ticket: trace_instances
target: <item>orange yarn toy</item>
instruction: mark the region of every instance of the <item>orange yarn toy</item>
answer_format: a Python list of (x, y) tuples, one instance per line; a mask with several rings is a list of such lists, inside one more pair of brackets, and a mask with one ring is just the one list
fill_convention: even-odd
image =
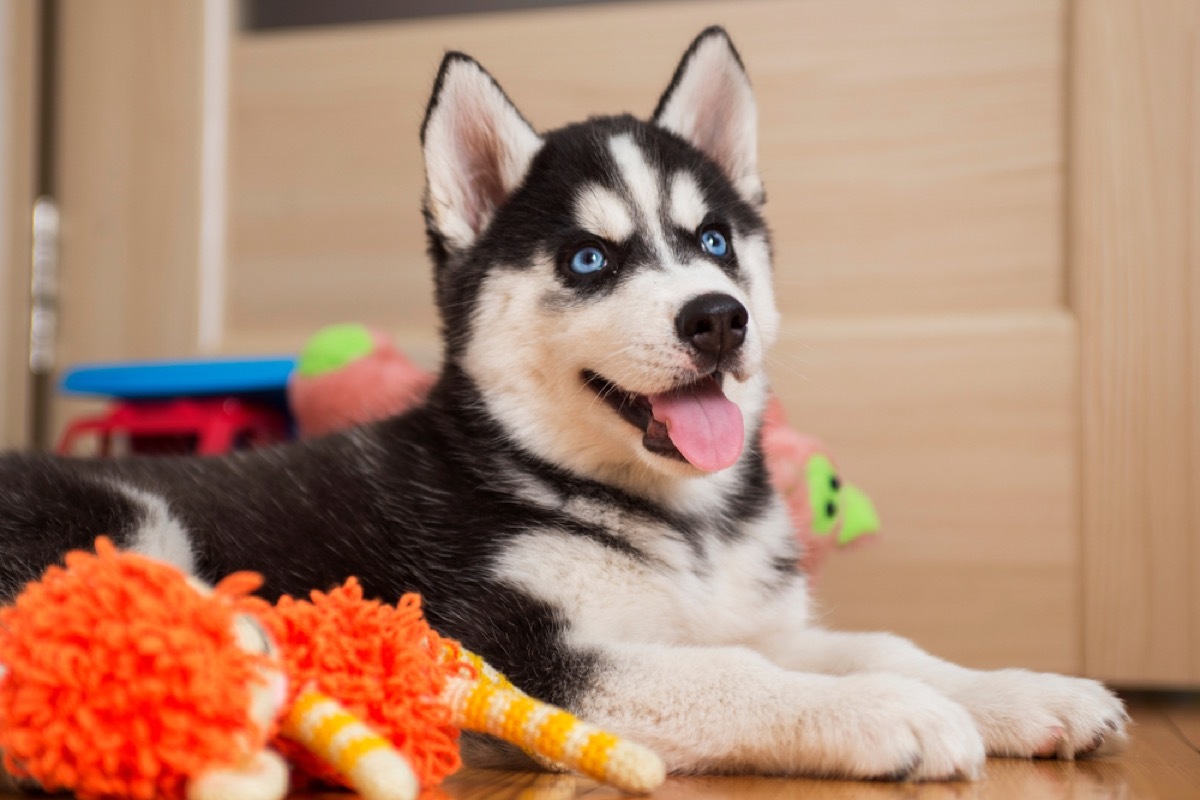
[[(119, 554), (108, 540), (100, 539), (96, 555), (76, 551), (66, 557), (66, 568), (51, 567), (40, 581), (30, 584), (12, 606), (0, 610), (0, 662), (6, 670), (0, 684), (0, 742), (6, 770), (15, 777), (36, 779), (46, 790), (72, 790), (81, 798), (124, 797), (139, 799), (184, 797), (189, 779), (208, 771), (234, 769), (264, 750), (275, 714), (253, 715), (256, 689), (269, 689), (273, 677), (267, 655), (239, 647), (234, 597), (246, 590), (245, 579), (236, 577), (205, 595), (193, 588), (175, 568), (132, 554)], [(270, 771), (273, 765), (260, 763), (253, 768)]]
[[(302, 688), (310, 686), (342, 703), (347, 709), (387, 739), (407, 758), (422, 786), (434, 785), (459, 768), (458, 731), (445, 704), (431, 701), (441, 695), (450, 679), (469, 666), (462, 658), (459, 646), (434, 632), (423, 618), (419, 595), (406, 594), (395, 607), (364, 599), (361, 587), (353, 577), (342, 586), (327, 593), (313, 591), (310, 602), (284, 596), (275, 606), (253, 597), (245, 604), (259, 617), (280, 647), (291, 691), (286, 705), (292, 708)], [(294, 742), (281, 738), (275, 746), (304, 773), (328, 783), (341, 783), (339, 772)]]
[(275, 606), (248, 595), (261, 583), (258, 575), (238, 572), (211, 590), (171, 567), (136, 554), (119, 552), (101, 537), (95, 555), (77, 551), (24, 590), (13, 606), (0, 610), (0, 744), (7, 772), (51, 790), (69, 790), (84, 800), (279, 800), (287, 792), (288, 774), (282, 759), (267, 746), (271, 743), (289, 758), (301, 779), (347, 785), (367, 800), (413, 800), (421, 786), (434, 786), (459, 766), (458, 731), (463, 728), (497, 736), (520, 746), (543, 763), (576, 770), (630, 792), (652, 791), (664, 780), (664, 765), (655, 754), (526, 696), (478, 658), (432, 630), (423, 618), (418, 595), (405, 595), (395, 607), (366, 599), (355, 579), (328, 593), (314, 592), (309, 602), (285, 597)]

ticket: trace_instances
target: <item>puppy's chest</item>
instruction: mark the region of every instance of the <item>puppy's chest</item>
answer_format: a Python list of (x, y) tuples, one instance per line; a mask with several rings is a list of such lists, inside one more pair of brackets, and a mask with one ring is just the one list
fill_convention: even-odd
[(590, 513), (589, 518), (632, 547), (627, 551), (578, 534), (552, 530), (534, 530), (519, 539), (498, 559), (499, 576), (560, 610), (568, 624), (568, 635), (580, 643), (622, 641), (685, 645), (734, 644), (751, 639), (759, 632), (797, 614), (806, 615), (807, 598), (802, 578), (781, 568), (791, 552), (787, 521), (771, 514), (731, 532), (700, 528), (683, 533), (663, 524), (609, 510)]

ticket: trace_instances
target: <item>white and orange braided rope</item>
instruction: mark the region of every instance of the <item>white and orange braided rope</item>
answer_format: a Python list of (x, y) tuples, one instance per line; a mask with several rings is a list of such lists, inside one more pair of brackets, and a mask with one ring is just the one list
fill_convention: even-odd
[(420, 789), (416, 776), (406, 759), (391, 743), (329, 696), (309, 687), (302, 691), (279, 724), (283, 735), (299, 743), (334, 767), (364, 800), (412, 800), (418, 796)]
[(537, 759), (578, 772), (629, 793), (648, 793), (660, 786), (665, 778), (665, 767), (661, 759), (651, 750), (582, 721), (568, 712), (530, 697), (515, 687), (507, 678), (484, 662), (478, 655), (462, 650), (459, 656), (473, 666), (476, 675), (466, 672), (449, 680), (439, 699), (450, 709), (452, 723), (463, 729), (492, 735), (518, 746)]
[[(576, 771), (630, 793), (649, 793), (661, 785), (665, 777), (665, 765), (653, 751), (579, 720), (569, 712), (529, 697), (478, 656), (453, 647), (444, 656), (472, 665), (449, 679), (438, 700), (449, 709), (451, 723), (464, 730), (485, 733), (521, 747), (535, 759), (556, 768)], [(412, 800), (419, 792), (416, 776), (404, 757), (385, 739), (332, 698), (310, 687), (303, 690), (280, 722), (281, 734), (299, 743), (337, 769), (365, 800)]]

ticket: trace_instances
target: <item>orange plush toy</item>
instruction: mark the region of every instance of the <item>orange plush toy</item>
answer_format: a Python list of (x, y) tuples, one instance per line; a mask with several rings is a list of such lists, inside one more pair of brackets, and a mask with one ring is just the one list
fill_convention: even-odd
[(658, 756), (524, 695), (482, 661), (427, 626), (417, 595), (406, 595), (395, 607), (366, 599), (354, 579), (328, 593), (314, 592), (309, 602), (284, 597), (276, 607), (248, 595), (261, 582), (257, 575), (239, 572), (211, 590), (172, 567), (116, 548), (102, 537), (94, 553), (74, 552), (0, 612), (0, 743), (6, 770), (17, 779), (31, 779), (47, 790), (69, 790), (85, 800), (278, 800), (288, 792), (288, 769), (273, 747), (288, 756), (300, 780), (347, 785), (367, 800), (413, 800), (421, 787), (434, 786), (459, 766), (458, 731), (463, 729), (492, 734), (519, 746), (544, 763), (576, 770), (630, 792), (652, 791), (666, 774)]
[[(314, 592), (310, 602), (283, 597), (276, 606), (256, 598), (247, 598), (244, 607), (258, 617), (280, 649), (290, 688), (285, 706), (292, 709), (314, 704), (315, 698), (304, 701), (304, 693), (315, 689), (321, 696), (334, 697), (404, 754), (422, 786), (436, 785), (459, 767), (458, 731), (447, 705), (429, 701), (442, 695), (448, 683), (464, 670), (472, 670), (455, 641), (442, 638), (425, 622), (417, 594), (405, 595), (395, 607), (365, 600), (358, 582), (353, 579), (329, 593)], [(343, 783), (340, 773), (350, 764), (313, 754), (313, 742), (300, 735), (292, 739), (281, 737), (274, 743), (302, 775), (332, 784)]]
[[(237, 613), (234, 606), (247, 587), (239, 576), (208, 591), (189, 582), (177, 569), (135, 555), (118, 553), (109, 541), (100, 539), (95, 555), (77, 551), (67, 555), (66, 568), (51, 567), (40, 581), (28, 585), (12, 606), (0, 610), (0, 742), (6, 770), (16, 778), (33, 779), (49, 791), (74, 791), (80, 798), (274, 798), (286, 792), (286, 771), (282, 761), (265, 749), (282, 701), (283, 673), (275, 666), (256, 623)], [(229, 788), (239, 782), (247, 785), (245, 794)]]

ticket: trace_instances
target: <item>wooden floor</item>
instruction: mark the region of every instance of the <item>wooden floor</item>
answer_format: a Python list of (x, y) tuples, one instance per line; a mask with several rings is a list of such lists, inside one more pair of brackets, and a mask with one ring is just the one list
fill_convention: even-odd
[[(784, 800), (791, 797), (806, 800), (999, 800), (1049, 800), (1059, 798), (1200, 800), (1200, 695), (1185, 696), (1140, 695), (1127, 698), (1134, 721), (1132, 745), (1124, 754), (1110, 758), (1067, 763), (1052, 761), (989, 760), (984, 777), (978, 782), (912, 784), (740, 777), (672, 778), (652, 797), (658, 800)], [(584, 779), (561, 775), (463, 769), (439, 788), (425, 791), (420, 800), (614, 800), (624, 795)], [(297, 794), (292, 800), (353, 800), (353, 796), (343, 792)], [(0, 792), (0, 800), (17, 797)]]
[[(652, 796), (658, 800), (779, 800), (798, 798), (805, 800), (889, 800), (893, 798), (909, 800), (1049, 800), (1053, 798), (1086, 798), (1200, 800), (1200, 697), (1138, 696), (1128, 698), (1135, 724), (1131, 746), (1122, 756), (1071, 763), (1052, 761), (989, 760), (983, 780), (971, 783), (909, 784), (758, 778), (673, 778)], [(440, 794), (428, 792), (422, 800), (516, 800), (609, 800), (623, 795), (585, 780), (559, 775), (494, 772), (465, 769), (445, 782)]]

